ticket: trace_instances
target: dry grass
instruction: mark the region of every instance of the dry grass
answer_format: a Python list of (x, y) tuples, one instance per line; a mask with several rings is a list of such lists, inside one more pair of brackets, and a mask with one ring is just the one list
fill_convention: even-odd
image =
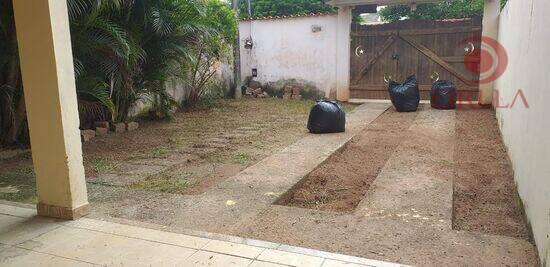
[(187, 190), (189, 186), (188, 181), (188, 174), (181, 175), (177, 176), (172, 176), (163, 172), (162, 174), (152, 176), (145, 179), (131, 186), (131, 188), (145, 190), (156, 191), (166, 193), (183, 193)]
[[(176, 114), (171, 122), (141, 121), (139, 131), (99, 137), (83, 145), (85, 170), (88, 176), (97, 175), (104, 173), (120, 172), (119, 167), (123, 162), (131, 160), (162, 160), (182, 153), (182, 157), (191, 157), (192, 161), (182, 160), (164, 172), (145, 177), (129, 187), (136, 189), (175, 193), (198, 193), (251, 165), (280, 149), (294, 142), (307, 133), (306, 124), (309, 111), (314, 102), (306, 100), (300, 101), (285, 101), (276, 98), (258, 99), (243, 98), (238, 100), (230, 99), (215, 100), (205, 107)], [(34, 173), (22, 175), (19, 169), (24, 168), (31, 169), (32, 161), (26, 157), (15, 162), (0, 163), (3, 170), (0, 174), (0, 187), (6, 187), (6, 192), (11, 192), (9, 186), (17, 188), (17, 193), (0, 193), (0, 198), (18, 201), (35, 202)], [(221, 148), (212, 149), (212, 139), (224, 139), (228, 142)], [(346, 111), (351, 111), (354, 106), (345, 104)], [(21, 166), (17, 168), (3, 166)]]
[(29, 203), (37, 203), (36, 194), (35, 177), (34, 172), (31, 166), (22, 166), (0, 174), (0, 199), (11, 201)]

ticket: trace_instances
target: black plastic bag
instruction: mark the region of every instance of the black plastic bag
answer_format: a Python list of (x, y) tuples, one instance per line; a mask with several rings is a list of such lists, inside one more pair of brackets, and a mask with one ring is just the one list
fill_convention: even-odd
[(392, 104), (393, 104), (398, 112), (412, 112), (417, 111), (419, 105), (420, 99), (420, 95), (418, 83), (415, 75), (408, 77), (406, 81), (402, 84), (394, 81), (390, 81), (388, 90), (389, 92)]
[(457, 91), (456, 87), (453, 82), (445, 80), (436, 81), (433, 85), (430, 92), (431, 100), (431, 104), (432, 108), (439, 109), (456, 109), (457, 95)]
[(341, 106), (337, 102), (333, 101), (325, 100), (318, 100), (316, 104), (312, 108), (310, 112), (307, 128), (312, 133), (332, 133), (345, 132), (345, 125), (346, 123), (345, 112)]

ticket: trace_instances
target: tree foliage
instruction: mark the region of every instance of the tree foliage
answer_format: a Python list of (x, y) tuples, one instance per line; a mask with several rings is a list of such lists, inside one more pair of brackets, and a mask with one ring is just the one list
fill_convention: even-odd
[[(324, 12), (335, 12), (334, 8), (326, 4), (324, 0), (250, 0), (251, 5), (252, 17), (280, 16), (315, 13)], [(239, 7), (240, 5), (239, 14), (242, 19), (243, 18), (248, 17), (248, 4), (247, 0), (240, 0)]]
[[(284, 16), (295, 15), (300, 15), (316, 13), (336, 12), (336, 8), (326, 4), (324, 0), (250, 0), (252, 17)], [(245, 18), (249, 17), (248, 8), (248, 0), (240, 0), (239, 5), (239, 18)], [(354, 12), (353, 15), (353, 22), (358, 23), (362, 21), (361, 15)]]
[(211, 78), (216, 74), (217, 66), (220, 62), (227, 62), (230, 54), (231, 45), (235, 36), (237, 29), (233, 14), (233, 10), (227, 5), (216, 0), (208, 0), (205, 19), (207, 24), (211, 26), (213, 30), (211, 34), (201, 36), (198, 41), (198, 45), (192, 50), (192, 54), (187, 63), (183, 69), (180, 77), (185, 81), (189, 91), (189, 95), (185, 102), (185, 106), (191, 106), (195, 104), (212, 89), (216, 87)]
[[(427, 19), (431, 20), (438, 19), (448, 19), (469, 18), (483, 15), (484, 0), (457, 0), (453, 1), (446, 1), (438, 3), (418, 4), (416, 10), (411, 10), (410, 6), (396, 5), (398, 6), (389, 6), (380, 11), (380, 15), (384, 21), (392, 22), (400, 20), (404, 18), (421, 19)], [(502, 1), (503, 7), (506, 3), (506, 1)]]
[[(67, 0), (68, 4), (79, 110), (82, 124), (88, 120), (107, 119), (126, 121), (132, 108), (138, 100), (151, 101), (154, 107), (165, 112), (169, 111), (176, 103), (165, 90), (165, 83), (169, 78), (180, 75), (196, 57), (197, 49), (205, 46), (216, 51), (218, 56), (228, 51), (221, 49), (228, 40), (232, 40), (236, 32), (236, 25), (229, 5), (221, 0)], [(10, 1), (0, 1), (0, 127), (0, 145), (11, 145), (21, 140), (18, 136), (25, 132), (25, 118), (24, 99), (20, 74), (12, 6)]]

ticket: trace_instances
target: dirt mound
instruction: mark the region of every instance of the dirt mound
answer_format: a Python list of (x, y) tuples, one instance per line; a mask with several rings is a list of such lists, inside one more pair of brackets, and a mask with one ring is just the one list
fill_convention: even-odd
[(406, 132), (416, 117), (415, 113), (397, 113), (393, 107), (371, 124), (362, 132), (355, 137), (342, 149), (330, 157), (327, 161), (312, 172), (279, 200), (277, 204), (282, 205), (322, 210), (342, 212), (350, 212), (355, 209), (386, 162), (403, 139)]

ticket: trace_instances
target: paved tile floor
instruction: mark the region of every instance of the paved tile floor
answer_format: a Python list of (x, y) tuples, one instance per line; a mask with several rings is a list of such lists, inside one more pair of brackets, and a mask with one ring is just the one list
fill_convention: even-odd
[(256, 240), (205, 233), (194, 235), (185, 235), (85, 218), (75, 221), (64, 221), (40, 217), (32, 209), (12, 203), (0, 203), (0, 266), (225, 266), (321, 266), (325, 267), (346, 266), (400, 266), (396, 264), (290, 246)]

